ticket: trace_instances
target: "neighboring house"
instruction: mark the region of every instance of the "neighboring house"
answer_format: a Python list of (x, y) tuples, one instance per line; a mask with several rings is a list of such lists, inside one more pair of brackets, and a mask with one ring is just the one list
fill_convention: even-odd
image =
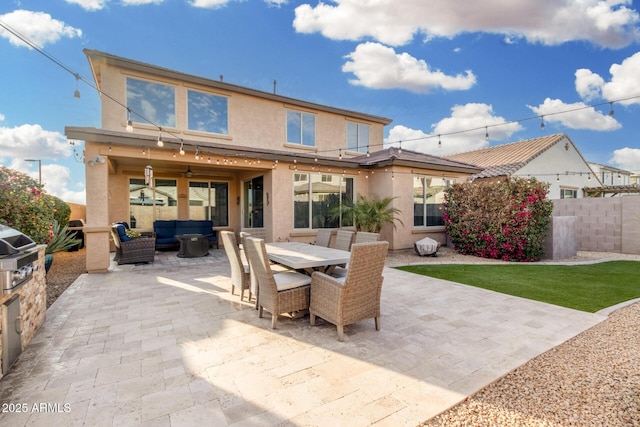
[(590, 187), (602, 187), (601, 183), (569, 137), (564, 134), (555, 134), (548, 136), (537, 138), (446, 156), (449, 159), (476, 165), (483, 168), (482, 172), (472, 175), (471, 179), (498, 179), (504, 177), (510, 177), (533, 178), (550, 184), (548, 197), (552, 199), (575, 198), (581, 198), (585, 196), (584, 189)]
[(387, 118), (322, 105), (174, 71), (92, 50), (85, 50), (101, 100), (102, 127), (66, 127), (68, 139), (84, 141), (86, 184), (86, 220), (87, 272), (105, 272), (109, 266), (109, 225), (116, 221), (128, 221), (140, 231), (152, 230), (154, 219), (211, 219), (216, 229), (248, 230), (266, 236), (267, 241), (286, 240), (314, 241), (317, 228), (353, 228), (349, 218), (331, 219), (329, 210), (359, 196), (394, 197), (393, 206), (401, 210), (402, 225), (384, 227), (381, 238), (389, 241), (391, 249), (410, 248), (416, 240), (428, 235), (444, 242), (441, 203), (444, 189), (452, 182), (464, 180), (482, 169), (462, 162), (393, 148), (383, 149), (384, 126), (392, 122)]
[(612, 186), (629, 185), (630, 183), (631, 172), (613, 167), (605, 165), (590, 162), (588, 163), (590, 167), (594, 173), (599, 179), (604, 186)]

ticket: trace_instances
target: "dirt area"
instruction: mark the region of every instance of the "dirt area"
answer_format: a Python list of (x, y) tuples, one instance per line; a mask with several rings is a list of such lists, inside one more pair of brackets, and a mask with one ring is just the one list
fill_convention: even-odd
[(46, 277), (47, 289), (46, 288), (47, 298), (47, 308), (49, 308), (55, 301), (80, 275), (84, 273), (86, 268), (85, 257), (85, 248), (71, 252), (62, 251), (54, 254), (54, 260)]

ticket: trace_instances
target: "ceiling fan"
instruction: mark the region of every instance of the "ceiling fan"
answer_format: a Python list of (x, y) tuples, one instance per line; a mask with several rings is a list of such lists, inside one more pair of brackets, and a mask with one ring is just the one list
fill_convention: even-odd
[(208, 170), (210, 171), (204, 170), (199, 170), (201, 171), (196, 170), (192, 170), (190, 165), (188, 165), (188, 167), (186, 171), (182, 172), (183, 176), (187, 178), (198, 177), (212, 177), (221, 176), (216, 171)]

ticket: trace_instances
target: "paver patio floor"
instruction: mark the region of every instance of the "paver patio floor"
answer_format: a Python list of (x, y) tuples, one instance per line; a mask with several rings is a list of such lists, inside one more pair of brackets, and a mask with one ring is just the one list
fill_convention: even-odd
[(602, 315), (586, 313), (386, 268), (382, 296), (381, 331), (375, 331), (373, 319), (345, 327), (345, 342), (338, 342), (335, 327), (322, 321), (312, 328), (307, 317), (299, 319), (281, 318), (278, 329), (270, 330), (270, 314), (260, 320), (252, 302), (240, 302), (238, 295), (230, 295), (229, 267), (222, 250), (212, 250), (209, 257), (187, 260), (163, 254), (154, 265), (116, 267), (107, 274), (82, 275), (48, 310), (46, 321), (11, 371), (0, 380), (0, 403), (26, 404), (27, 412), (0, 413), (0, 425), (128, 426), (133, 425), (175, 426), (369, 426), (413, 426), (440, 413), (520, 365), (605, 319)]

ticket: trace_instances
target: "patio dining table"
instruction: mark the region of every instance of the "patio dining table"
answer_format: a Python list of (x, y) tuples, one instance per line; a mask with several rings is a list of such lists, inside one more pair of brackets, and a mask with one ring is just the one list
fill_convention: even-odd
[(276, 242), (265, 244), (268, 258), (272, 261), (297, 270), (302, 270), (309, 274), (315, 271), (321, 271), (330, 274), (336, 265), (346, 264), (349, 261), (351, 253), (347, 251), (315, 245), (299, 242)]

